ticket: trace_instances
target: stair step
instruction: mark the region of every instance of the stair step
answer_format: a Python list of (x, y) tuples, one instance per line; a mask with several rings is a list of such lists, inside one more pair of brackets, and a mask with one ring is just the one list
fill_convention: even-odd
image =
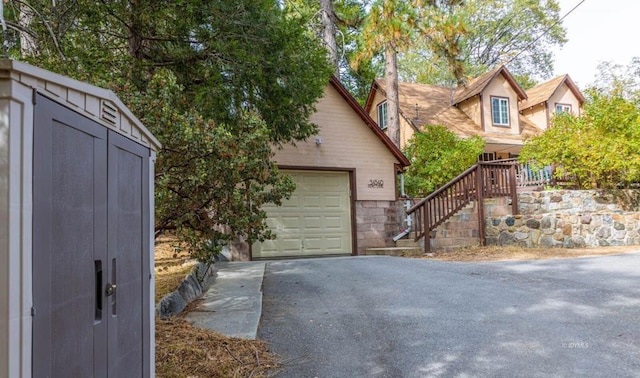
[(368, 255), (377, 255), (400, 256), (407, 256), (411, 257), (422, 256), (423, 252), (423, 249), (419, 247), (383, 247), (379, 248), (367, 248), (365, 253)]
[(413, 248), (418, 248), (420, 247), (418, 243), (414, 241), (414, 238), (404, 238), (396, 241), (396, 247)]

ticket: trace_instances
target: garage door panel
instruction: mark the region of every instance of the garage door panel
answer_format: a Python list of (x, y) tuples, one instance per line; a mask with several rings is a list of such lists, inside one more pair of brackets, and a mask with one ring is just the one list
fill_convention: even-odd
[(344, 245), (344, 238), (339, 238), (335, 237), (333, 238), (329, 237), (328, 239), (327, 237), (325, 242), (327, 250), (334, 252), (337, 252), (341, 250), (344, 250), (347, 246)]
[(300, 216), (293, 215), (290, 215), (279, 218), (280, 222), (278, 224), (278, 228), (281, 232), (284, 231), (292, 231), (299, 232), (300, 228), (300, 220), (301, 222)]
[(324, 199), (324, 207), (327, 209), (332, 209), (341, 208), (345, 206), (345, 203), (348, 203), (348, 198), (346, 198), (339, 196), (326, 196)]
[(300, 205), (306, 209), (320, 209), (323, 207), (322, 202), (322, 197), (319, 195), (305, 195), (303, 204)]
[(349, 172), (317, 172), (291, 171), (286, 173), (291, 174), (296, 184), (296, 191), (290, 200), (284, 201), (282, 207), (270, 206), (264, 208), (268, 216), (267, 224), (277, 235), (276, 240), (255, 244), (252, 251), (254, 257), (259, 258), (333, 254), (351, 254), (351, 210), (349, 176)]
[(345, 226), (345, 219), (342, 218), (344, 217), (334, 216), (326, 216), (328, 217), (324, 217), (324, 225), (325, 229), (330, 230), (342, 230)]
[[(300, 197), (301, 196), (293, 194), (288, 200), (283, 200), (281, 208), (284, 209), (296, 209), (300, 207), (302, 202)], [(273, 209), (278, 208), (275, 206), (269, 206), (268, 209)], [(267, 209), (267, 207), (264, 208)]]
[(308, 216), (304, 217), (303, 225), (304, 229), (309, 230), (307, 231), (315, 230), (316, 232), (324, 227), (323, 222), (323, 218), (319, 216)]

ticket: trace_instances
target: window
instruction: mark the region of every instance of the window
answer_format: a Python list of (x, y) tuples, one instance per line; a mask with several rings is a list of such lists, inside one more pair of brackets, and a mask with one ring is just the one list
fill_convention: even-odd
[(572, 111), (572, 109), (571, 105), (565, 104), (556, 104), (556, 114), (569, 113), (573, 112)]
[(384, 101), (377, 106), (377, 119), (379, 127), (383, 130), (387, 128), (388, 117), (387, 110), (387, 103), (388, 102)]
[(494, 125), (505, 126), (509, 126), (509, 103), (508, 98), (496, 97), (491, 97), (492, 119)]

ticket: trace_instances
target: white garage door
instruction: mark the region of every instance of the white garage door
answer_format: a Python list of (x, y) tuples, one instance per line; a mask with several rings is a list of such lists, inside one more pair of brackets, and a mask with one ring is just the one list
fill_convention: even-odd
[(252, 253), (254, 258), (270, 258), (343, 254), (351, 254), (351, 221), (349, 172), (297, 171), (284, 171), (292, 176), (296, 184), (296, 189), (291, 198), (283, 203), (280, 207), (273, 206), (265, 207), (268, 217), (267, 222), (269, 226), (277, 235), (276, 239), (253, 245)]

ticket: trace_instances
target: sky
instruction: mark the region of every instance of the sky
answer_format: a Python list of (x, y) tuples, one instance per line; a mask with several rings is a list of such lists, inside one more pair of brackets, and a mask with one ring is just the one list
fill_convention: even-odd
[[(640, 0), (586, 0), (562, 21), (567, 31), (568, 42), (562, 47), (554, 49), (555, 56), (554, 71), (556, 76), (568, 73), (582, 90), (595, 80), (598, 64), (603, 61), (611, 61), (617, 64), (628, 65), (633, 57), (640, 57)], [(564, 15), (582, 1), (580, 0), (557, 0), (561, 8), (560, 16)]]

